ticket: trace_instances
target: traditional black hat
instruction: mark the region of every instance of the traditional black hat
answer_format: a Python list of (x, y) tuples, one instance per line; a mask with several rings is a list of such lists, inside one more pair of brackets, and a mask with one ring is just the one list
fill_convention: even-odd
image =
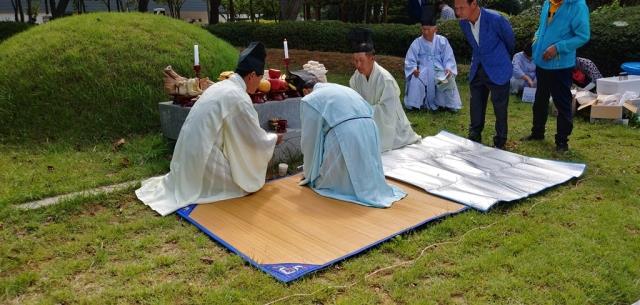
[(370, 29), (362, 28), (354, 28), (348, 35), (347, 37), (351, 44), (353, 53), (366, 52), (365, 53), (374, 52), (374, 46), (372, 36), (372, 32)]
[(240, 53), (240, 54), (235, 72), (242, 74), (247, 72), (251, 72), (255, 71), (257, 75), (263, 75), (264, 71), (266, 52), (265, 46), (260, 42), (251, 42), (249, 46)]
[(298, 92), (302, 95), (302, 90), (306, 88), (310, 88), (318, 82), (318, 78), (313, 74), (305, 70), (300, 70), (296, 71), (291, 71), (287, 77), (287, 82), (295, 86)]
[(424, 26), (435, 26), (436, 24), (436, 11), (434, 6), (432, 5), (427, 5), (423, 7), (423, 10), (421, 20), (421, 25)]

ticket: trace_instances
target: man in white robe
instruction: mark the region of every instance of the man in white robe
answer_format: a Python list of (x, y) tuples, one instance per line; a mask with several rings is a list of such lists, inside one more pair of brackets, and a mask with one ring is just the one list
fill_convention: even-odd
[(379, 147), (378, 129), (373, 119), (373, 109), (358, 93), (347, 87), (335, 84), (317, 83), (311, 75), (302, 85), (305, 96), (301, 102), (301, 146), (304, 157), (304, 178), (300, 185), (307, 185), (320, 195), (372, 207), (384, 208), (389, 207), (395, 202), (405, 197), (406, 193), (397, 187), (387, 184), (384, 175)]
[(386, 151), (403, 147), (420, 141), (421, 137), (414, 132), (400, 102), (400, 90), (396, 81), (390, 73), (375, 61), (374, 49), (370, 30), (362, 29), (356, 29), (349, 34), (354, 50), (353, 59), (356, 70), (350, 80), (350, 87), (362, 96), (374, 108), (374, 120), (379, 130), (381, 150)]
[(252, 43), (240, 56), (235, 74), (228, 79), (213, 85), (206, 90), (191, 109), (183, 125), (178, 138), (168, 174), (146, 180), (136, 192), (137, 198), (163, 216), (167, 215), (192, 203), (207, 203), (244, 196), (257, 191), (264, 185), (267, 165), (272, 156), (275, 145), (282, 141), (282, 135), (268, 134), (259, 125), (258, 116), (248, 94), (256, 91), (263, 74), (266, 51), (262, 43)]
[(445, 111), (456, 112), (463, 108), (455, 79), (457, 75), (457, 66), (454, 54), (448, 41), (444, 36), (438, 35), (433, 13), (430, 9), (426, 9), (423, 17), (421, 29), (422, 35), (414, 40), (406, 54), (405, 65), (406, 88), (404, 102), (407, 109), (447, 110)]

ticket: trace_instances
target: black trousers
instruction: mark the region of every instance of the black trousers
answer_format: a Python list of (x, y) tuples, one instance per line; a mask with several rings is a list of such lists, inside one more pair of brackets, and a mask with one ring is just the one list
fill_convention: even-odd
[(481, 135), (484, 128), (486, 111), (489, 94), (490, 92), (496, 119), (494, 142), (494, 146), (504, 146), (507, 140), (508, 126), (507, 117), (508, 119), (508, 106), (510, 83), (499, 85), (493, 83), (480, 65), (474, 78), (470, 84), (471, 101), (470, 104), (470, 116), (469, 139), (477, 142), (481, 142)]
[(532, 136), (543, 137), (545, 133), (545, 127), (548, 116), (549, 97), (551, 96), (558, 112), (557, 121), (557, 132), (555, 136), (555, 143), (558, 145), (566, 145), (573, 128), (572, 95), (570, 90), (572, 82), (572, 68), (556, 70), (547, 70), (537, 67), (536, 72), (537, 81), (538, 81), (534, 105), (533, 106), (533, 126), (531, 132)]

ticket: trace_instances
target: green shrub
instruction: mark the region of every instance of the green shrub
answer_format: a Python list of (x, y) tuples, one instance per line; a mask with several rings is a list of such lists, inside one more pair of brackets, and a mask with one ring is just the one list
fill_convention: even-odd
[[(346, 39), (346, 35), (352, 28), (366, 26), (373, 30), (377, 54), (400, 56), (404, 56), (411, 42), (420, 35), (419, 25), (386, 24), (366, 25), (345, 23), (337, 21), (284, 22), (267, 24), (246, 23), (225, 23), (207, 27), (210, 32), (236, 46), (246, 46), (250, 41), (257, 40), (263, 41), (270, 48), (282, 48), (282, 39), (288, 38), (290, 48), (323, 51), (350, 52), (350, 46)], [(601, 13), (595, 13), (591, 15), (592, 38), (589, 44), (578, 51), (579, 56), (588, 57), (596, 63), (605, 75), (617, 74), (621, 62), (640, 59), (640, 51), (636, 43), (640, 40), (640, 6), (622, 8), (618, 10), (607, 10)], [(465, 63), (471, 60), (471, 50), (456, 19), (439, 24), (439, 33), (447, 37), (452, 46), (458, 61)], [(538, 26), (539, 16), (524, 15), (509, 17), (516, 36), (516, 51), (522, 50), (525, 44), (531, 40)], [(615, 27), (613, 21), (625, 21), (629, 25), (624, 27)]]
[[(584, 47), (579, 50), (578, 55), (584, 57), (592, 59), (604, 75), (616, 75), (620, 70), (620, 65), (625, 62), (630, 61), (640, 61), (640, 47), (638, 43), (640, 40), (640, 6), (627, 7), (593, 13), (591, 17), (591, 41)], [(614, 23), (622, 22), (628, 24), (625, 26), (616, 26)]]
[(73, 141), (91, 141), (103, 137), (110, 138), (131, 133), (142, 133), (159, 129), (158, 103), (168, 99), (163, 90), (162, 69), (171, 64), (177, 72), (186, 76), (193, 76), (193, 44), (199, 44), (203, 74), (217, 76), (221, 71), (233, 69), (237, 61), (238, 50), (197, 26), (166, 17), (139, 13), (98, 13), (61, 18), (16, 35), (0, 44), (0, 141), (43, 140), (69, 139)]
[(29, 29), (32, 25), (25, 23), (0, 21), (0, 42), (1, 42), (18, 33), (26, 30)]

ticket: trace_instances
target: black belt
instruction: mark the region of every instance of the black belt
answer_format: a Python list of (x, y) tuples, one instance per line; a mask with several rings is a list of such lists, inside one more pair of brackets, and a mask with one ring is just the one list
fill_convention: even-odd
[(346, 122), (358, 119), (372, 119), (372, 117), (355, 117), (343, 121), (339, 123), (328, 129), (325, 133), (325, 135), (329, 133), (331, 130), (340, 125)]

